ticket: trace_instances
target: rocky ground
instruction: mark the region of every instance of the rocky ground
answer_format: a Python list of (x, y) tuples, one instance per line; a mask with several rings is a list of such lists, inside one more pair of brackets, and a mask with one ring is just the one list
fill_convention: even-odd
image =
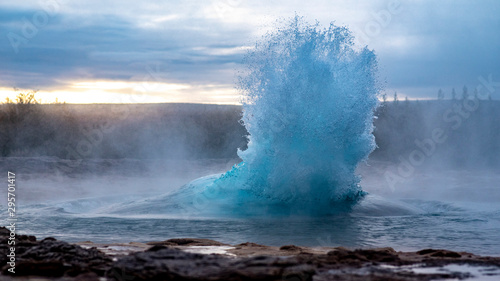
[(297, 281), (312, 280), (318, 281), (327, 280), (402, 280), (500, 280), (500, 257), (483, 257), (468, 253), (443, 250), (427, 249), (416, 252), (397, 252), (390, 248), (353, 250), (340, 247), (334, 248), (311, 248), (288, 245), (280, 247), (273, 247), (249, 243), (229, 245), (206, 239), (172, 239), (160, 242), (119, 244), (95, 244), (91, 242), (72, 244), (51, 238), (38, 240), (33, 236), (17, 235), (15, 254), (15, 275), (8, 271), (10, 247), (7, 243), (11, 231), (5, 228), (0, 228), (0, 259), (3, 266), (0, 280), (58, 280), (62, 281), (107, 280), (125, 281), (130, 280), (281, 280)]

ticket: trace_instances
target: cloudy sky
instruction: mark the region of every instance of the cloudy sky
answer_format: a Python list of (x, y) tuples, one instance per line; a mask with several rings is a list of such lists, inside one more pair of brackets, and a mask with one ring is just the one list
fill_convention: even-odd
[[(47, 103), (55, 100), (79, 103), (108, 102), (175, 102), (238, 103), (238, 94), (234, 87), (237, 72), (242, 69), (242, 58), (261, 36), (272, 29), (277, 19), (293, 17), (296, 13), (312, 23), (316, 20), (326, 27), (331, 21), (349, 27), (357, 38), (357, 43), (374, 49), (379, 58), (380, 74), (389, 95), (397, 91), (399, 96), (422, 99), (435, 97), (440, 87), (449, 98), (453, 86), (459, 93), (465, 84), (471, 89), (489, 80), (500, 82), (500, 1), (493, 0), (465, 1), (399, 1), (389, 0), (375, 1), (311, 0), (307, 1), (279, 0), (250, 1), (236, 0), (192, 1), (147, 1), (113, 0), (109, 1), (27, 0), (23, 1), (0, 1), (0, 99), (14, 95), (13, 87), (23, 90), (38, 90), (38, 97)], [(489, 92), (494, 99), (500, 99), (500, 88)]]

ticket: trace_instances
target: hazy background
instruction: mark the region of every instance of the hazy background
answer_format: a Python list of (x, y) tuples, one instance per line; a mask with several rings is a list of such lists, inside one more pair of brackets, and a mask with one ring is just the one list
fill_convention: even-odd
[[(141, 198), (150, 194), (167, 192), (201, 176), (224, 172), (239, 161), (237, 150), (246, 148), (247, 132), (240, 121), (242, 107), (229, 105), (181, 104), (92, 105), (52, 104), (10, 104), (0, 105), (0, 128), (0, 168), (19, 173), (21, 200), (60, 200), (69, 197), (74, 198), (129, 193), (140, 194)], [(471, 96), (466, 99), (421, 101), (386, 101), (377, 109), (374, 134), (378, 148), (371, 154), (368, 162), (359, 164), (359, 172), (363, 177), (362, 185), (365, 190), (384, 196), (434, 199), (474, 199), (490, 201), (500, 200), (498, 190), (498, 172), (500, 165), (500, 101), (480, 100)], [(436, 139), (436, 131), (441, 132)]]
[[(52, 236), (69, 241), (149, 241), (180, 237), (203, 237), (230, 243), (253, 242), (272, 245), (292, 244), (317, 246), (392, 247), (398, 250), (438, 248), (498, 255), (500, 236), (499, 186), (500, 178), (500, 52), (500, 2), (493, 0), (465, 1), (322, 0), (302, 1), (268, 0), (249, 1), (229, 0), (195, 1), (94, 1), (46, 0), (0, 1), (0, 102), (11, 97), (0, 105), (0, 171), (16, 173), (16, 204), (19, 220), (15, 230), (43, 237)], [(242, 108), (234, 85), (243, 68), (243, 57), (266, 32), (274, 30), (281, 20), (293, 18), (296, 13), (310, 23), (316, 20), (325, 28), (333, 20), (337, 26), (345, 25), (354, 33), (357, 47), (373, 48), (378, 58), (381, 106), (376, 111), (374, 135), (378, 146), (367, 161), (358, 165), (362, 189), (376, 196), (367, 196), (354, 208), (368, 208), (367, 217), (356, 213), (328, 218), (305, 218), (302, 223), (284, 220), (266, 221), (263, 217), (247, 220), (201, 220), (202, 210), (191, 220), (169, 219), (164, 205), (178, 206), (166, 194), (197, 178), (227, 171), (238, 162), (237, 149), (246, 149), (248, 133), (240, 121)], [(416, 213), (410, 216), (399, 216), (392, 202)], [(7, 191), (0, 189), (0, 205), (6, 207)], [(114, 215), (134, 215), (130, 217), (109, 217)], [(146, 215), (156, 213), (164, 219)]]
[[(67, 190), (79, 190), (67, 196), (90, 196), (94, 193), (165, 191), (210, 173), (222, 172), (238, 161), (236, 150), (246, 146), (246, 131), (240, 123), (239, 95), (233, 83), (243, 67), (242, 58), (266, 32), (273, 30), (278, 22), (298, 14), (310, 22), (317, 20), (322, 27), (332, 22), (352, 29), (358, 47), (369, 46), (379, 57), (380, 83), (385, 87), (380, 97), (383, 106), (378, 109), (374, 132), (378, 146), (367, 165), (360, 165), (364, 189), (386, 195), (432, 197), (439, 189), (446, 197), (456, 193), (445, 191), (468, 181), (469, 189), (478, 186), (494, 188), (499, 159), (499, 91), (500, 3), (492, 0), (470, 1), (318, 1), (241, 1), (237, 0), (136, 2), (132, 1), (109, 1), (103, 6), (101, 1), (30, 0), (20, 2), (0, 1), (0, 98), (14, 98), (20, 92), (38, 91), (35, 97), (45, 103), (65, 101), (72, 104), (19, 105), (8, 103), (0, 105), (0, 151), (2, 168), (18, 171), (26, 186), (24, 198), (47, 199), (50, 193), (34, 192), (42, 188), (60, 190), (56, 199), (61, 199)], [(413, 184), (418, 191), (424, 186), (432, 189), (426, 192), (400, 193)], [(118, 105), (83, 105), (89, 103), (118, 103)], [(462, 190), (462, 197), (471, 197), (471, 192)], [(397, 92), (398, 102), (392, 97)], [(437, 101), (439, 88), (442, 92)]]

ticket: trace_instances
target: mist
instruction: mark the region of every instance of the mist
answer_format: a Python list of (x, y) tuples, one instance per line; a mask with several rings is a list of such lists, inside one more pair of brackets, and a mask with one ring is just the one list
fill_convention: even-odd
[(500, 101), (482, 98), (477, 94), (473, 97), (417, 101), (385, 101), (378, 110), (374, 133), (378, 147), (372, 154), (368, 162), (359, 166), (358, 170), (363, 177), (362, 185), (365, 190), (388, 198), (433, 200), (437, 201), (452, 202), (477, 209), (476, 203), (495, 204), (500, 198), (498, 190), (500, 159)]
[[(17, 173), (22, 186), (19, 190), (19, 203), (26, 204), (60, 202), (77, 199), (115, 196), (117, 201), (124, 200), (129, 195), (144, 197), (168, 192), (200, 176), (226, 170), (239, 161), (235, 150), (246, 147), (246, 131), (240, 123), (241, 108), (237, 106), (227, 106), (196, 104), (151, 104), (129, 105), (94, 104), (86, 105), (65, 104), (5, 103), (0, 106), (0, 147), (2, 155), (0, 165), (3, 169)], [(6, 195), (0, 201), (6, 204)]]
[[(118, 191), (124, 196), (130, 194), (145, 196), (170, 192), (198, 177), (226, 171), (239, 162), (237, 149), (246, 150), (248, 132), (240, 121), (242, 114), (242, 106), (193, 104), (89, 105), (55, 104), (2, 104), (0, 148), (3, 156), (0, 165), (6, 170), (17, 171), (24, 182), (21, 203), (31, 203), (116, 195)], [(386, 101), (381, 103), (375, 114), (374, 131), (377, 147), (366, 162), (358, 165), (358, 172), (362, 177), (362, 189), (371, 193), (392, 198), (413, 198), (455, 201), (493, 202), (500, 198), (500, 193), (496, 190), (500, 158), (500, 101), (481, 99), (477, 96), (466, 99), (411, 101)]]
[[(131, 105), (95, 104), (89, 105), (55, 104), (2, 104), (0, 144), (5, 157), (0, 158), (0, 168), (16, 173), (16, 202), (20, 216), (19, 226), (21, 233), (32, 233), (40, 237), (52, 236), (74, 242), (89, 240), (105, 243), (111, 242), (147, 241), (186, 236), (207, 237), (234, 244), (246, 241), (274, 245), (295, 243), (314, 246), (341, 245), (381, 247), (390, 246), (402, 250), (413, 250), (425, 247), (450, 248), (488, 254), (498, 253), (489, 240), (496, 241), (499, 192), (499, 147), (500, 101), (472, 97), (464, 98), (417, 101), (381, 101), (373, 119), (376, 148), (365, 162), (359, 162), (356, 173), (361, 176), (360, 188), (369, 194), (356, 205), (358, 211), (328, 218), (312, 216), (302, 220), (281, 214), (277, 224), (271, 215), (242, 220), (230, 217), (211, 220), (206, 218), (206, 208), (212, 204), (209, 198), (188, 195), (189, 199), (197, 202), (198, 212), (175, 214), (183, 208), (170, 198), (191, 182), (227, 172), (242, 161), (236, 151), (247, 149), (248, 133), (241, 121), (243, 108), (239, 106), (191, 104), (153, 104)], [(7, 198), (5, 188), (0, 196), (0, 203), (6, 207)], [(135, 231), (122, 231), (117, 237), (115, 229), (126, 229), (133, 224)], [(322, 225), (312, 230), (308, 227), (312, 220)], [(104, 228), (95, 221), (112, 224)], [(203, 233), (195, 226), (203, 223)], [(414, 237), (409, 243), (404, 236)], [(433, 231), (421, 232), (431, 226)]]

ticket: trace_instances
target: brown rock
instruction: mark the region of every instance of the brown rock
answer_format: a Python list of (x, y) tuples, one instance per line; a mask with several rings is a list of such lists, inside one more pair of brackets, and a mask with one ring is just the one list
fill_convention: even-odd
[(267, 246), (255, 243), (250, 242), (246, 242), (244, 243), (243, 243), (235, 245), (237, 247), (250, 247), (265, 248), (269, 246)]
[(425, 250), (418, 251), (417, 254), (422, 255), (429, 255), (432, 257), (440, 257), (455, 258), (459, 258), (462, 256), (459, 253), (447, 250), (439, 249), (423, 249)]
[(281, 246), (279, 249), (283, 251), (294, 251), (298, 252), (302, 251), (302, 248), (294, 245), (283, 245), (285, 246)]
[(150, 245), (154, 245), (175, 246), (225, 246), (229, 245), (216, 241), (208, 239), (192, 238), (175, 238), (173, 239), (169, 239), (164, 241), (154, 242), (149, 242), (146, 244)]

